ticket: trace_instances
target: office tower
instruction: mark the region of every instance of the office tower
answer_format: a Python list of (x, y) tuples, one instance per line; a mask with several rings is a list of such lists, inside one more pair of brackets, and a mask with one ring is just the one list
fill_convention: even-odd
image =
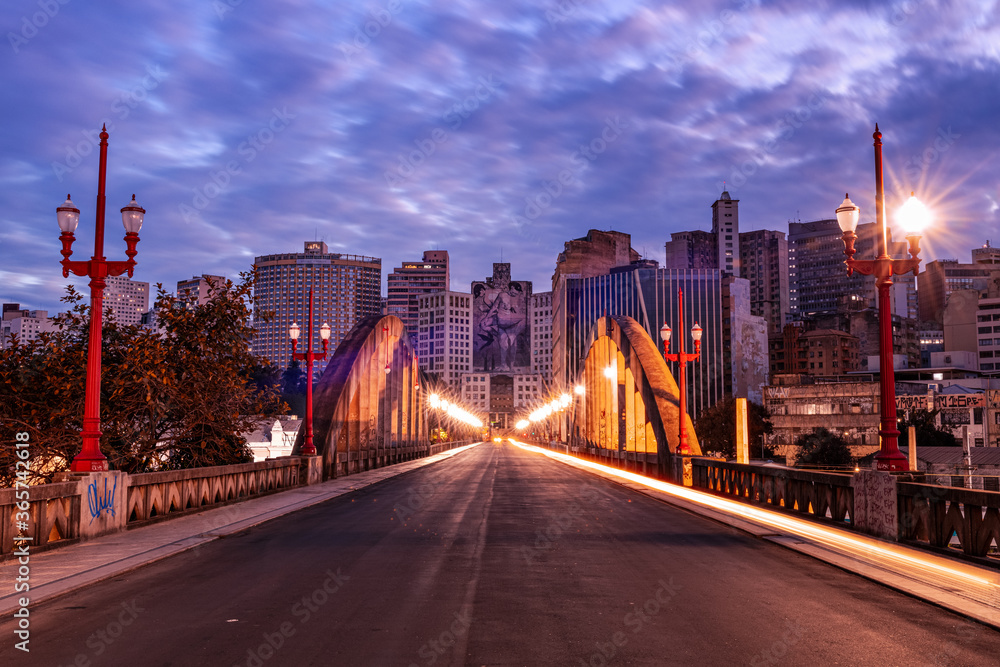
[(567, 291), (567, 281), (608, 274), (613, 268), (631, 265), (640, 259), (640, 254), (630, 247), (630, 234), (613, 231), (592, 230), (584, 237), (565, 242), (563, 252), (558, 255), (552, 282), (552, 335), (553, 346), (551, 379), (555, 387), (568, 387), (571, 372), (575, 374), (575, 366), (569, 366), (569, 321), (566, 301)]
[(717, 269), (719, 260), (718, 253), (717, 234), (711, 232), (696, 230), (671, 233), (671, 240), (665, 243), (665, 269)]
[(226, 285), (226, 278), (222, 276), (205, 274), (201, 276), (177, 282), (177, 299), (188, 307), (203, 305), (209, 301), (217, 290), (224, 290)]
[(449, 257), (448, 252), (444, 250), (423, 251), (422, 261), (405, 262), (387, 276), (387, 293), (385, 314), (398, 316), (406, 327), (412, 343), (417, 341), (419, 301), (421, 295), (450, 290)]
[(416, 297), (418, 312), (418, 334), (411, 339), (418, 354), (418, 364), (439, 391), (444, 391), (446, 387), (452, 390), (451, 398), (457, 397), (461, 384), (461, 376), (471, 370), (472, 360), (472, 294), (448, 291), (440, 291), (432, 294), (422, 294)]
[(531, 305), (530, 325), (531, 337), (531, 372), (540, 376), (546, 385), (551, 384), (552, 370), (552, 291), (532, 294)]
[[(314, 291), (313, 350), (322, 351), (320, 328), (323, 323), (331, 325), (330, 350), (327, 361), (317, 361), (314, 369), (321, 371), (338, 345), (357, 323), (366, 317), (380, 314), (381, 272), (381, 258), (329, 252), (326, 242), (305, 242), (303, 252), (257, 256), (254, 265), (257, 277), (254, 292), (255, 333), (251, 346), (252, 352), (266, 358), (283, 370), (290, 366), (292, 350), (288, 330), (293, 322), (299, 324), (301, 333), (298, 343), (299, 352), (307, 348), (309, 293), (311, 287)], [(273, 312), (273, 317), (268, 321), (261, 315)]]
[(759, 230), (739, 233), (741, 276), (749, 281), (750, 291), (749, 295), (752, 315), (765, 318), (770, 335), (778, 334), (782, 331), (789, 308), (788, 245), (784, 232), (770, 230)]
[(110, 307), (114, 320), (121, 325), (141, 325), (143, 316), (149, 309), (149, 283), (130, 280), (127, 276), (109, 276), (105, 278), (106, 286), (103, 296), (103, 303), (105, 311)]
[(712, 233), (716, 236), (717, 244), (717, 266), (722, 274), (741, 277), (741, 268), (739, 238), (739, 215), (738, 208), (739, 200), (732, 200), (728, 191), (723, 191), (718, 200), (712, 204)]
[[(788, 238), (789, 304), (791, 319), (798, 320), (837, 312), (839, 301), (845, 297), (858, 297), (870, 306), (877, 306), (875, 276), (864, 276), (856, 272), (848, 277), (844, 263), (845, 257), (842, 233), (835, 218), (804, 223), (790, 222)], [(880, 230), (876, 223), (858, 224), (855, 259), (866, 260), (876, 258)], [(904, 317), (908, 314), (906, 276), (898, 276), (895, 280), (892, 311)], [(890, 238), (889, 253), (892, 257), (907, 257), (907, 243), (893, 242)]]

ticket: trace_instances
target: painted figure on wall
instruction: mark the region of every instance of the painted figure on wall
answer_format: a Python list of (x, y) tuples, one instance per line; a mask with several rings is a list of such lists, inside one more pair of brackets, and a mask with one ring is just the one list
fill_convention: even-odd
[(488, 372), (497, 371), (509, 371), (530, 367), (530, 332), (528, 320), (528, 308), (531, 292), (531, 283), (524, 281), (510, 281), (510, 264), (494, 263), (494, 276), (484, 282), (474, 282), (472, 286), (473, 300), (473, 366), (475, 370)]

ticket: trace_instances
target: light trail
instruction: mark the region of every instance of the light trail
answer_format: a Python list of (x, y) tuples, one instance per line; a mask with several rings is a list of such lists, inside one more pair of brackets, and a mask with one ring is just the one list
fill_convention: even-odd
[(785, 531), (791, 534), (813, 540), (826, 546), (872, 564), (883, 566), (891, 563), (903, 567), (903, 572), (893, 571), (913, 577), (920, 572), (934, 573), (950, 581), (953, 586), (971, 586), (982, 589), (987, 596), (970, 598), (993, 607), (1000, 607), (1000, 575), (991, 576), (981, 568), (960, 563), (949, 563), (945, 558), (930, 554), (922, 554), (909, 547), (888, 545), (875, 539), (828, 527), (688, 488), (524, 443), (510, 440), (515, 446), (559, 460), (633, 482), (703, 506)]

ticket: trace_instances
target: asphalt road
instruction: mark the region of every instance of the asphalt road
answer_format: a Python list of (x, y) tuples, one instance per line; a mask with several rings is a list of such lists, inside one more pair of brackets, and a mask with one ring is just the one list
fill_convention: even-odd
[(13, 650), (15, 626), (9, 617), (0, 624), (0, 665), (240, 665), (251, 667), (278, 665), (574, 665), (998, 665), (1000, 633), (863, 579), (504, 443), (482, 445), (452, 458), (204, 546), (31, 609), (31, 654)]

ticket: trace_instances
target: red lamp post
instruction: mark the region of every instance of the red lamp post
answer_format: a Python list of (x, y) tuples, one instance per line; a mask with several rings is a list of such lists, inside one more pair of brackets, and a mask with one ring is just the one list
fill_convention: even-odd
[(127, 261), (108, 261), (104, 256), (105, 191), (108, 139), (106, 128), (102, 127), (100, 138), (99, 180), (96, 211), (95, 249), (92, 258), (86, 261), (70, 260), (80, 213), (67, 194), (67, 201), (57, 208), (57, 219), (61, 231), (63, 276), (67, 278), (72, 271), (73, 275), (90, 277), (91, 296), (85, 405), (82, 434), (82, 449), (70, 464), (73, 472), (105, 471), (109, 469), (108, 461), (100, 450), (100, 407), (103, 295), (107, 276), (119, 276), (125, 273), (132, 277), (135, 264), (136, 248), (145, 210), (136, 203), (135, 196), (121, 211), (125, 231)]
[(307, 350), (303, 353), (296, 352), (298, 338), (300, 334), (300, 327), (294, 321), (289, 330), (289, 335), (292, 342), (292, 355), (293, 359), (305, 361), (307, 366), (306, 407), (306, 428), (303, 447), (301, 451), (302, 455), (309, 456), (317, 455), (313, 440), (313, 406), (312, 393), (313, 361), (318, 360), (325, 360), (327, 356), (329, 339), (331, 331), (330, 327), (326, 322), (319, 328), (323, 346), (323, 353), (313, 352), (312, 344), (313, 340), (312, 332), (313, 314), (313, 289), (310, 287), (309, 300), (309, 312), (307, 326)]
[(874, 138), (876, 189), (876, 218), (880, 227), (878, 254), (875, 260), (854, 260), (856, 230), (861, 211), (847, 196), (836, 212), (844, 243), (848, 276), (857, 271), (863, 275), (875, 275), (878, 293), (880, 341), (879, 357), (880, 369), (880, 450), (875, 459), (875, 469), (889, 472), (909, 470), (908, 459), (899, 451), (895, 392), (895, 378), (892, 349), (891, 293), (892, 276), (912, 272), (917, 275), (919, 267), (919, 232), (929, 219), (928, 210), (912, 195), (900, 211), (899, 219), (907, 232), (910, 258), (892, 259), (888, 253), (889, 231), (885, 215), (882, 167), (882, 135), (876, 123)]
[[(685, 424), (686, 410), (686, 378), (685, 369), (686, 363), (700, 359), (700, 347), (703, 330), (696, 322), (690, 331), (695, 344), (695, 354), (688, 354), (684, 352), (683, 336), (679, 337), (679, 351), (675, 354), (668, 353), (670, 339), (672, 331), (668, 324), (664, 323), (660, 330), (660, 336), (664, 343), (664, 360), (678, 362), (679, 368), (678, 374), (679, 398), (679, 454), (684, 455), (690, 454), (686, 436)], [(684, 326), (683, 313), (683, 291), (679, 289), (678, 298), (679, 326), (682, 330)]]

